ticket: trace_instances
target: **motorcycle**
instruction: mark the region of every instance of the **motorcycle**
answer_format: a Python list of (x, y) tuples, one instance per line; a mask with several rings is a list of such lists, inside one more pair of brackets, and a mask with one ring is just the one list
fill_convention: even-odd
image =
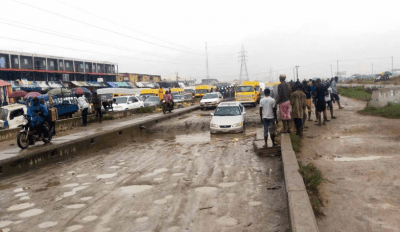
[(166, 103), (165, 100), (162, 100), (162, 109), (164, 114), (168, 111), (171, 113), (173, 109), (172, 103), (170, 102), (171, 103)]
[(46, 138), (44, 133), (34, 130), (31, 125), (31, 117), (25, 114), (24, 117), (23, 122), (21, 126), (22, 130), (18, 132), (17, 138), (17, 142), (18, 146), (22, 149), (25, 149), (29, 147), (29, 145), (35, 145), (35, 142), (39, 141), (43, 141), (44, 143), (48, 143), (51, 141), (52, 137), (52, 133), (53, 129), (51, 128), (52, 126), (46, 121), (43, 122), (43, 128), (50, 132), (48, 132), (48, 136)]

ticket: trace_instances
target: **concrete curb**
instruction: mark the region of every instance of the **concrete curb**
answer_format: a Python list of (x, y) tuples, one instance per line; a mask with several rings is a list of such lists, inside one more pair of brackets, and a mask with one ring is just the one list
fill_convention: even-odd
[(290, 227), (292, 232), (319, 232), (319, 230), (316, 221), (302, 177), (299, 172), (299, 167), (294, 151), (293, 152), (290, 136), (290, 134), (281, 134), (281, 149), (284, 172), (285, 183), (288, 200), (289, 217)]
[(72, 157), (86, 155), (104, 149), (116, 146), (126, 141), (141, 142), (144, 136), (142, 136), (145, 132), (141, 128), (150, 126), (156, 123), (200, 109), (198, 105), (175, 110), (171, 113), (154, 115), (147, 118), (132, 119), (133, 122), (122, 122), (112, 128), (102, 129), (95, 133), (90, 133), (83, 135), (71, 135), (57, 138), (55, 142), (41, 146), (35, 146), (22, 151), (18, 148), (2, 151), (0, 155), (8, 156), (6, 155), (15, 152), (14, 156), (0, 160), (0, 178), (1, 178), (37, 169), (48, 164), (55, 163)]

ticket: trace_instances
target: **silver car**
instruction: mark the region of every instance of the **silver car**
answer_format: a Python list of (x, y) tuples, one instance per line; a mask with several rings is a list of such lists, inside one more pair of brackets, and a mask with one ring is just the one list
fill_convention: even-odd
[(225, 102), (219, 104), (214, 113), (210, 113), (213, 117), (210, 123), (210, 133), (235, 133), (244, 132), (245, 128), (245, 114), (246, 114), (244, 106), (238, 102)]

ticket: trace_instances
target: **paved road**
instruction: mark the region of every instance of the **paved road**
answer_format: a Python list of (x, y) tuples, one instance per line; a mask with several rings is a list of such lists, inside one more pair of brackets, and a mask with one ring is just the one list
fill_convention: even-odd
[(318, 220), (320, 231), (333, 232), (344, 231), (352, 231), (356, 232), (373, 231), (396, 232), (400, 231), (400, 202), (399, 198), (400, 184), (400, 148), (399, 144), (400, 134), (400, 120), (361, 115), (356, 112), (365, 107), (366, 102), (341, 97), (345, 108), (339, 111), (335, 105), (335, 113), (338, 119), (329, 122), (327, 126), (320, 127), (310, 124), (310, 128), (305, 134), (306, 138), (303, 142), (302, 151), (300, 157), (303, 163), (313, 162), (321, 171), (325, 180), (322, 184), (320, 190), (324, 205), (322, 209), (325, 215)]
[[(288, 225), (281, 157), (265, 158), (256, 157), (252, 145), (255, 128), (248, 127), (246, 133), (233, 135), (210, 135), (206, 126), (211, 118), (208, 111), (196, 111), (186, 115), (158, 124), (153, 128), (149, 128), (145, 137), (146, 143), (130, 141), (118, 147), (43, 168), (39, 170), (0, 181), (0, 228), (4, 231), (97, 231), (159, 231), (163, 232), (180, 231), (230, 231), (288, 231)], [(248, 110), (249, 120), (257, 119), (257, 111), (255, 108)]]

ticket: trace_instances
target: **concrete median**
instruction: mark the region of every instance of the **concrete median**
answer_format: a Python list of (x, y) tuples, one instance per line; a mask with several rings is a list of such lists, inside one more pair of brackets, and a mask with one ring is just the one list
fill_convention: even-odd
[(292, 232), (317, 232), (319, 231), (310, 201), (305, 187), (303, 179), (299, 172), (299, 166), (294, 151), (293, 152), (290, 136), (290, 134), (281, 134), (281, 149), (284, 172), (285, 184), (287, 193), (288, 201), (289, 217), (290, 227)]
[(142, 133), (144, 133), (142, 129), (150, 126), (154, 124), (198, 109), (198, 105), (175, 110), (171, 113), (163, 114), (155, 114), (144, 117), (122, 122), (117, 122), (114, 124), (61, 137), (57, 137), (49, 144), (42, 144), (30, 147), (24, 150), (17, 148), (0, 151), (0, 178), (36, 169), (51, 163), (56, 163), (66, 159), (77, 156), (86, 155), (98, 151), (102, 149), (109, 148), (130, 140), (140, 142)]

